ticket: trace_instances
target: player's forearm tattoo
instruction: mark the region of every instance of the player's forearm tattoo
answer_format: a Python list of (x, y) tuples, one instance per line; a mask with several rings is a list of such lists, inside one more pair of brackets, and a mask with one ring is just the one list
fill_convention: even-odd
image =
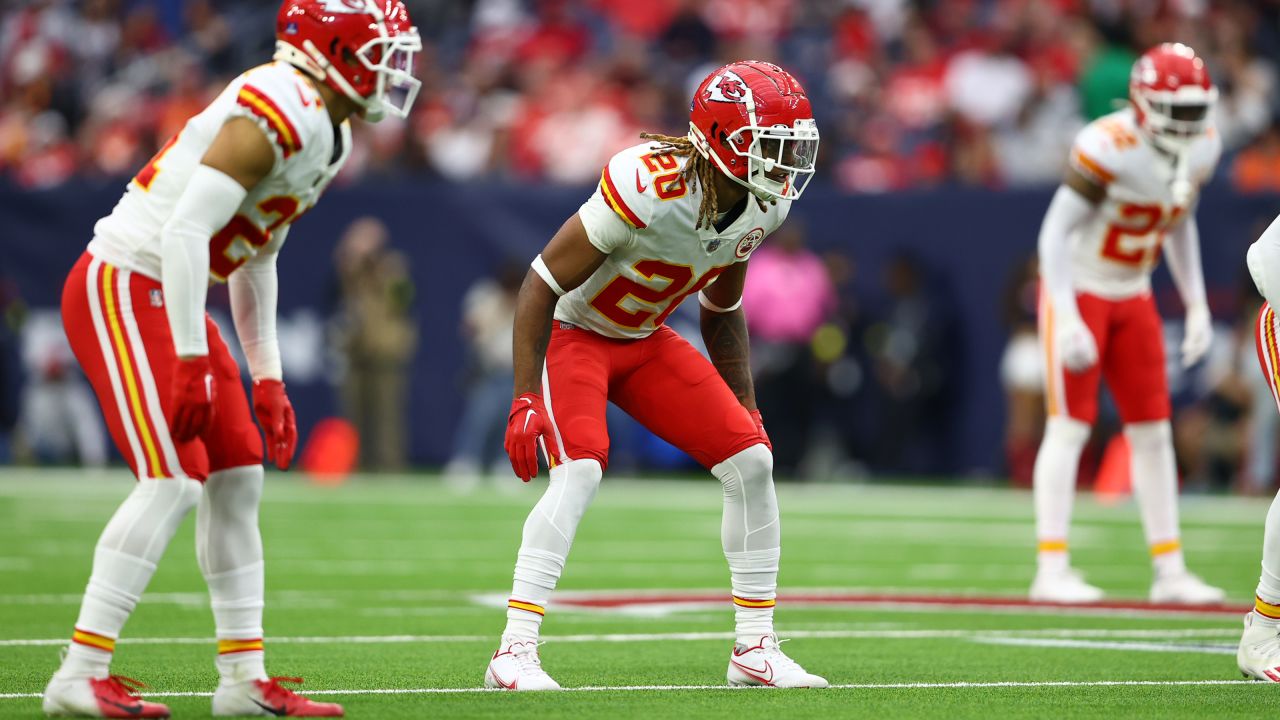
[(703, 308), (701, 312), (701, 326), (703, 338), (712, 362), (725, 382), (742, 404), (750, 410), (756, 407), (754, 389), (750, 366), (749, 339), (744, 312), (740, 309), (726, 313), (717, 313)]

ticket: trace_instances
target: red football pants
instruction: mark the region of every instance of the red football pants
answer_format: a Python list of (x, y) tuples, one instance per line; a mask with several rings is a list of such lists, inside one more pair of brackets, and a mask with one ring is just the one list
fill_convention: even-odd
[(86, 252), (72, 269), (62, 292), (62, 319), (70, 345), (96, 393), (113, 441), (138, 478), (163, 478), (181, 475), (204, 481), (210, 472), (262, 463), (262, 441), (253, 420), (238, 368), (215, 324), (206, 316), (210, 363), (217, 382), (213, 422), (204, 436), (180, 443), (170, 435), (167, 417), (172, 413), (171, 380), (178, 361), (165, 311), (161, 282), (105, 263)]
[(1039, 312), (1040, 334), (1046, 357), (1046, 401), (1049, 416), (1067, 416), (1092, 425), (1097, 417), (1099, 382), (1105, 379), (1124, 424), (1167, 420), (1171, 413), (1165, 366), (1162, 324), (1151, 293), (1121, 300), (1110, 300), (1086, 293), (1077, 293), (1076, 300), (1082, 319), (1093, 335), (1097, 346), (1099, 362), (1079, 373), (1065, 370), (1054, 346), (1054, 313), (1046, 294), (1042, 294)]
[(580, 328), (569, 328), (556, 321), (554, 325), (543, 375), (544, 400), (552, 426), (546, 437), (546, 446), (556, 464), (572, 460), (594, 458), (606, 469), (609, 446), (606, 419), (607, 402), (611, 401), (647, 428), (709, 468), (764, 440), (751, 417), (708, 360), (669, 327), (661, 326), (650, 336), (637, 340), (611, 339)]
[(1255, 342), (1260, 368), (1280, 409), (1280, 346), (1277, 339), (1280, 329), (1276, 313), (1269, 303), (1264, 303), (1255, 325)]

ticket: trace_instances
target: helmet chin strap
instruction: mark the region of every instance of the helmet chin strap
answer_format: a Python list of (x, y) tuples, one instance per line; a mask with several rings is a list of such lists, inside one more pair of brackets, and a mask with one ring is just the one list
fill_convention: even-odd
[(1140, 126), (1141, 131), (1158, 150), (1171, 156), (1173, 163), (1173, 178), (1169, 189), (1175, 206), (1186, 206), (1191, 200), (1195, 191), (1195, 187), (1190, 178), (1190, 155), (1194, 138), (1176, 139), (1166, 137), (1145, 126)]
[(312, 57), (292, 45), (282, 41), (277, 41), (273, 59), (290, 64), (305, 72), (316, 81), (324, 82), (326, 78), (326, 69), (315, 61)]
[(1174, 177), (1171, 187), (1171, 193), (1176, 206), (1184, 207), (1189, 204), (1194, 193), (1194, 187), (1190, 177), (1190, 146), (1186, 145), (1175, 154)]

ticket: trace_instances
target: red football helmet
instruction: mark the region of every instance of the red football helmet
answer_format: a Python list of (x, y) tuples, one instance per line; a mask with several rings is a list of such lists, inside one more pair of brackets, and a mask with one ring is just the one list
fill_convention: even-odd
[[(422, 82), (412, 76), (414, 54), (422, 50), (422, 42), (401, 0), (285, 0), (278, 14), (276, 59), (298, 66), (359, 105), (366, 119), (376, 122), (389, 113), (403, 119), (416, 98)], [(399, 103), (390, 95), (395, 90)]]
[(712, 161), (722, 172), (763, 200), (798, 198), (813, 176), (819, 139), (819, 134), (809, 102), (800, 83), (778, 65), (757, 61), (741, 61), (728, 64), (714, 71), (699, 86), (691, 104), (690, 138), (700, 154)]
[(1179, 43), (1165, 43), (1145, 52), (1133, 66), (1130, 81), (1130, 98), (1136, 112), (1138, 125), (1146, 131), (1153, 141), (1170, 151), (1177, 152), (1209, 129), (1211, 112), (1218, 95), (1203, 61), (1189, 46)]

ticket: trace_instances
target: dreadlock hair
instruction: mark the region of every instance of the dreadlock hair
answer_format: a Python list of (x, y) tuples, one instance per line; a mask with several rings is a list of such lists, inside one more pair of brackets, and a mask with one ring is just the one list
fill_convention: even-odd
[(696, 150), (691, 140), (687, 136), (679, 137), (653, 133), (641, 133), (640, 138), (660, 143), (655, 152), (659, 154), (690, 158), (681, 174), (685, 181), (691, 185), (695, 182), (702, 188), (703, 196), (695, 229), (713, 227), (718, 208), (715, 181), (717, 170), (709, 160)]

